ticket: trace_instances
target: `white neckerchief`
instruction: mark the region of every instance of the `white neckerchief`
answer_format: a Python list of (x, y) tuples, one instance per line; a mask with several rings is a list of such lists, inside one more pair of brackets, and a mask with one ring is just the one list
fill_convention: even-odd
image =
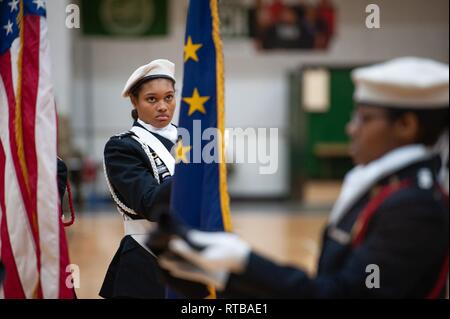
[(144, 149), (148, 156), (153, 169), (157, 169), (153, 163), (153, 158), (149, 151), (148, 147), (156, 153), (169, 170), (171, 176), (175, 175), (174, 174), (175, 164), (175, 158), (162, 142), (153, 134), (144, 128), (140, 126), (135, 125), (129, 130), (137, 136), (134, 137), (140, 143), (146, 146)]
[(142, 121), (142, 120), (138, 119), (137, 122), (146, 129), (151, 132), (159, 135), (167, 139), (173, 143), (175, 144), (177, 142), (178, 136), (177, 128), (172, 124), (170, 124), (167, 126), (163, 128), (159, 128), (153, 127), (153, 126)]
[(348, 210), (372, 187), (380, 180), (388, 176), (401, 169), (406, 167), (415, 162), (431, 158), (433, 154), (429, 149), (422, 145), (410, 145), (404, 147), (398, 148), (388, 153), (379, 159), (372, 162), (364, 166), (360, 165), (351, 170), (345, 177), (340, 195), (332, 210), (329, 220), (329, 224), (336, 225)]

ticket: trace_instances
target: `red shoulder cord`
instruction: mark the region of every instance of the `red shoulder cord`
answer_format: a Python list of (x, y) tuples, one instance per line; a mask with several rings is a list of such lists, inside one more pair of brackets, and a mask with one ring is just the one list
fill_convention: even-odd
[(365, 208), (362, 213), (357, 220), (355, 224), (355, 228), (354, 235), (352, 241), (352, 246), (355, 247), (361, 245), (366, 235), (369, 223), (374, 215), (378, 209), (383, 203), (388, 198), (395, 193), (403, 189), (410, 187), (412, 184), (412, 180), (404, 180), (397, 183), (392, 183), (383, 187), (370, 201)]
[[(365, 238), (369, 223), (375, 213), (385, 200), (395, 193), (411, 186), (413, 182), (410, 180), (405, 180), (398, 183), (390, 184), (381, 189), (377, 195), (370, 201), (360, 216), (355, 224), (355, 234), (352, 240), (352, 246), (355, 247), (361, 245)], [(435, 299), (439, 298), (441, 292), (447, 281), (449, 270), (449, 256), (448, 253), (445, 257), (437, 280), (430, 292), (426, 295), (425, 299)], [(442, 194), (448, 207), (449, 200), (448, 196), (440, 187), (439, 190)]]
[(63, 222), (64, 227), (68, 227), (74, 224), (75, 220), (75, 215), (72, 198), (72, 194), (70, 184), (67, 180), (66, 186), (68, 195), (70, 211), (71, 213), (71, 217), (69, 221), (67, 222)]

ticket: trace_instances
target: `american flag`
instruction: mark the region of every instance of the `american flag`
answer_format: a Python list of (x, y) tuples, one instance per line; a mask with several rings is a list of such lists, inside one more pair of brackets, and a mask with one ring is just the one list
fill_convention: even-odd
[(6, 278), (0, 290), (0, 298), (72, 298), (75, 294), (66, 282), (69, 275), (65, 270), (69, 263), (67, 244), (59, 210), (59, 199), (57, 187), (57, 122), (55, 105), (50, 75), (50, 54), (47, 36), (46, 9), (44, 0), (0, 0), (0, 193), (0, 258), (6, 269)]

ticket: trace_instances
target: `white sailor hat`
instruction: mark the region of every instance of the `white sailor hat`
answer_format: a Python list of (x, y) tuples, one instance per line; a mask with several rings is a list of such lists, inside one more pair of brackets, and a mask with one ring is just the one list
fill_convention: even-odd
[(449, 102), (449, 65), (427, 59), (411, 57), (402, 57), (383, 63), (356, 69), (352, 73), (352, 77), (355, 84), (355, 90), (354, 99), (356, 103), (361, 104), (391, 107), (392, 108), (415, 109), (433, 109), (448, 108)]
[(175, 64), (168, 60), (164, 59), (159, 59), (153, 61), (148, 64), (142, 66), (135, 70), (128, 80), (122, 92), (122, 97), (128, 97), (134, 88), (141, 83), (149, 79), (166, 78), (171, 80), (175, 83)]

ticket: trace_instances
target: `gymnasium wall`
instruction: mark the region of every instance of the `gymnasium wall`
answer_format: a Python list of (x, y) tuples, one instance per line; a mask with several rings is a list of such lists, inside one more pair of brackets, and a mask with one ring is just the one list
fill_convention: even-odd
[[(425, 56), (448, 62), (447, 52), (449, 48), (448, 9), (448, 0), (379, 0), (375, 1), (355, 0), (334, 0), (338, 13), (337, 34), (328, 52), (276, 52), (264, 53), (256, 51), (252, 42), (247, 39), (228, 39), (224, 41), (226, 70), (226, 126), (231, 128), (238, 127), (279, 127), (279, 169), (274, 175), (260, 175), (256, 166), (249, 164), (237, 165), (229, 186), (231, 193), (247, 196), (283, 196), (289, 191), (289, 142), (288, 138), (289, 100), (289, 73), (304, 64), (324, 64), (347, 65), (370, 63), (405, 55)], [(186, 0), (170, 0), (170, 33), (169, 37), (135, 40), (119, 40), (111, 38), (84, 38), (78, 30), (68, 30), (60, 25), (66, 14), (62, 9), (70, 1), (48, 0), (50, 35), (53, 49), (54, 70), (57, 98), (61, 101), (60, 112), (69, 118), (72, 126), (74, 143), (83, 153), (100, 163), (104, 144), (110, 136), (125, 130), (130, 126), (130, 103), (119, 96), (126, 79), (135, 68), (153, 59), (163, 57), (173, 60), (178, 66), (178, 84), (182, 82), (182, 59), (185, 19)], [(381, 29), (370, 30), (365, 27), (365, 6), (370, 3), (377, 3), (381, 9)], [(97, 192), (107, 192), (102, 177), (100, 175)], [(180, 84), (177, 89), (181, 92)]]

